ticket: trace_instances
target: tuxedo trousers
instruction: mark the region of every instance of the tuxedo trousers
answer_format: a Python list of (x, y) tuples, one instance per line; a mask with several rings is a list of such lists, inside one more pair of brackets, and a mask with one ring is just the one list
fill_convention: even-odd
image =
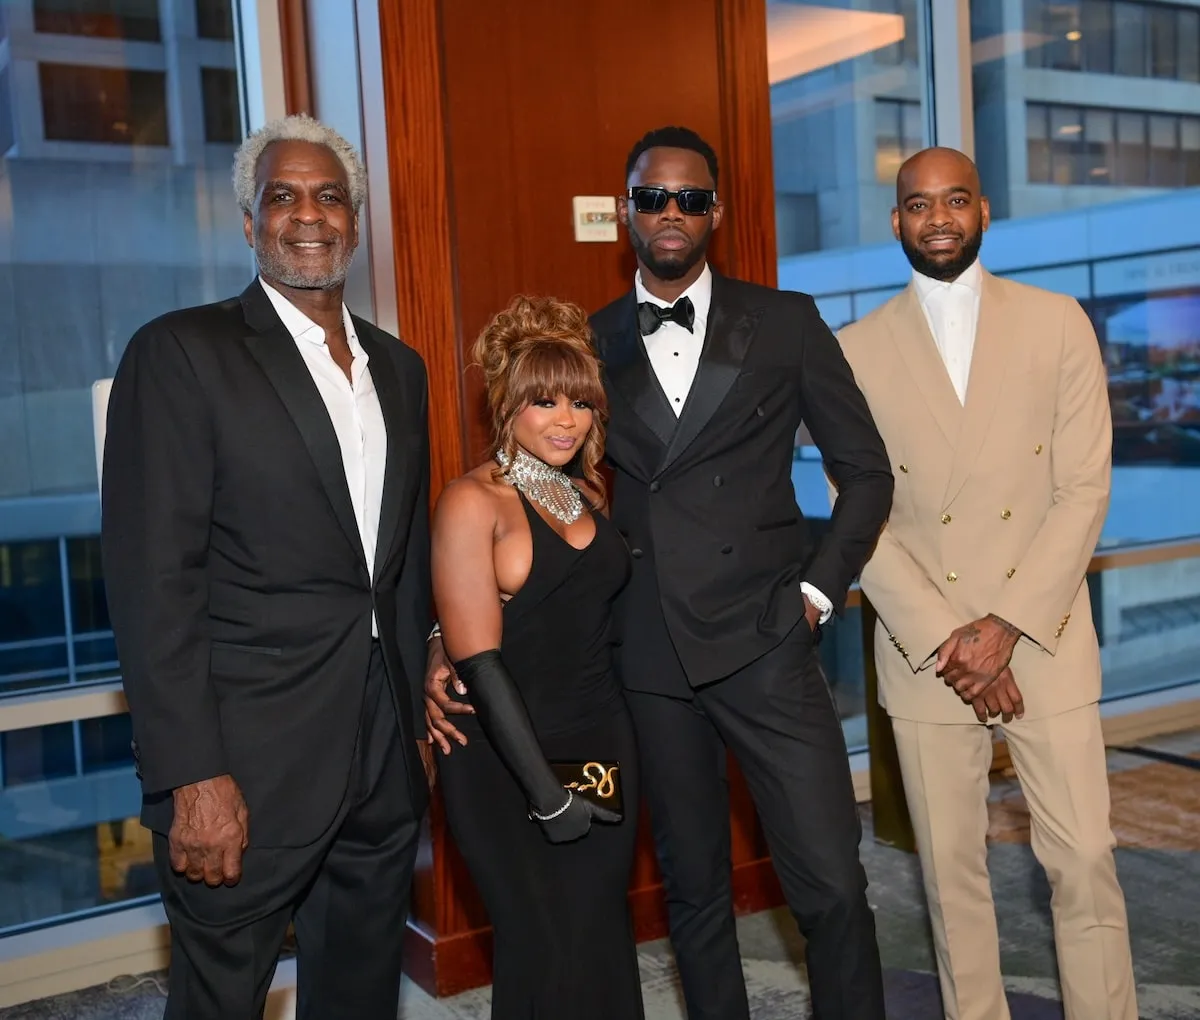
[(804, 937), (815, 1020), (884, 1020), (883, 988), (873, 915), (866, 898), (867, 879), (858, 854), (861, 831), (841, 725), (806, 622), (802, 619), (778, 647), (725, 679), (696, 689), (691, 699), (630, 691), (626, 694), (638, 739), (642, 775), (668, 907), (670, 931), (690, 1020), (748, 1020), (750, 1015), (733, 910), (727, 756), (731, 751), (748, 783), (786, 899)]
[[(171, 934), (171, 959), (165, 1020), (256, 1020), (261, 1017), (287, 927), (293, 923), (297, 944), (297, 1020), (396, 1020), (401, 978), (401, 956), (421, 819), (413, 812), (398, 719), (377, 641), (372, 647), (359, 730), (344, 800), (324, 835), (305, 847), (250, 847), (243, 856), (243, 876), (236, 885), (211, 888), (172, 871), (167, 837), (154, 834), (154, 857)], [(254, 818), (248, 820), (253, 841)]]
[[(1049, 880), (1056, 950), (1066, 1020), (1137, 1020), (1137, 1010), (1125, 904), (1116, 874), (1106, 760), (1098, 705), (1092, 704), (1056, 715), (1001, 724), (1030, 813), (1031, 847)], [(1010, 1020), (1002, 979), (998, 929), (987, 865), (988, 797), (992, 744), (991, 728), (981, 724), (933, 724), (893, 718), (892, 723), (929, 906), (946, 1020)]]

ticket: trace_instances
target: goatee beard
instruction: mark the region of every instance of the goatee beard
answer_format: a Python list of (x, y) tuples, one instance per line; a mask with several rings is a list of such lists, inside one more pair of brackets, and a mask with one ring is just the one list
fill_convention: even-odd
[(976, 261), (982, 244), (983, 231), (981, 226), (973, 236), (964, 240), (962, 249), (958, 256), (949, 261), (934, 260), (927, 257), (905, 238), (901, 238), (902, 248), (913, 269), (921, 275), (943, 282), (954, 281)]
[(706, 255), (707, 246), (712, 229), (710, 224), (708, 232), (688, 251), (678, 258), (662, 259), (656, 257), (651, 246), (632, 231), (628, 233), (636, 256), (654, 278), (667, 282), (676, 281), (687, 275)]
[(256, 250), (257, 263), (262, 274), (288, 287), (299, 289), (326, 290), (344, 286), (354, 255), (354, 248), (343, 248), (336, 253), (331, 266), (326, 271), (312, 270), (305, 271), (294, 266), (268, 246)]

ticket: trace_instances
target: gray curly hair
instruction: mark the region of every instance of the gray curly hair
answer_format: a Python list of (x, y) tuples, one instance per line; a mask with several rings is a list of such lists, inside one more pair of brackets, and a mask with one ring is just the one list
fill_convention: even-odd
[(352, 205), (357, 213), (366, 197), (366, 171), (354, 146), (330, 127), (301, 112), (268, 123), (245, 139), (235, 153), (232, 176), (237, 201), (244, 212), (252, 213), (256, 191), (256, 175), (258, 163), (265, 149), (275, 141), (302, 141), (326, 146), (338, 157), (347, 174)]

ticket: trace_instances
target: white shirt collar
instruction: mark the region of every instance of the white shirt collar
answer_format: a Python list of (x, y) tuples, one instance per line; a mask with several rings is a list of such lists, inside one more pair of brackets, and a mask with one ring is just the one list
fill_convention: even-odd
[[(688, 296), (691, 300), (697, 320), (706, 320), (711, 303), (712, 285), (712, 271), (706, 262), (702, 272), (695, 282), (686, 289), (680, 297)], [(635, 275), (635, 293), (637, 303), (650, 302), (661, 307), (671, 307), (672, 303), (663, 300), (650, 293), (643, 284), (640, 268)]]
[(948, 290), (958, 286), (966, 287), (977, 299), (982, 291), (983, 271), (977, 258), (959, 277), (952, 281), (939, 281), (913, 270), (913, 281), (919, 300), (923, 306), (935, 292)]
[[(323, 346), (325, 342), (325, 331), (278, 291), (259, 276), (258, 281), (285, 326), (295, 341), (302, 339), (317, 346)], [(342, 316), (348, 344), (355, 358), (364, 354), (359, 343), (349, 311), (343, 302), (342, 307)]]

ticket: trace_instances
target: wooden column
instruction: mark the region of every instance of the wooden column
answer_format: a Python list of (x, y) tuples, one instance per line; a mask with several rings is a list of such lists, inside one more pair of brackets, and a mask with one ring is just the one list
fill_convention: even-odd
[[(487, 440), (478, 375), (466, 369), (465, 352), (479, 331), (516, 293), (550, 294), (596, 310), (631, 287), (634, 265), (628, 242), (580, 244), (573, 238), (572, 195), (615, 195), (623, 189), (627, 151), (646, 130), (672, 123), (690, 126), (715, 145), (721, 160), (720, 190), (729, 214), (714, 238), (712, 257), (717, 267), (746, 279), (773, 285), (776, 275), (765, 0), (623, 0), (570, 4), (549, 0), (502, 4), (487, 0), (379, 0), (400, 332), (424, 357), (429, 373), (433, 492), (480, 459)], [(419, 859), (406, 969), (426, 989), (441, 996), (490, 981), (491, 943), (487, 917), (447, 831), (440, 799), (435, 797)], [(731, 780), (735, 907), (744, 913), (780, 903), (782, 898), (745, 785), (734, 768)], [(666, 916), (648, 827), (643, 816), (630, 898), (638, 939), (665, 935)]]

